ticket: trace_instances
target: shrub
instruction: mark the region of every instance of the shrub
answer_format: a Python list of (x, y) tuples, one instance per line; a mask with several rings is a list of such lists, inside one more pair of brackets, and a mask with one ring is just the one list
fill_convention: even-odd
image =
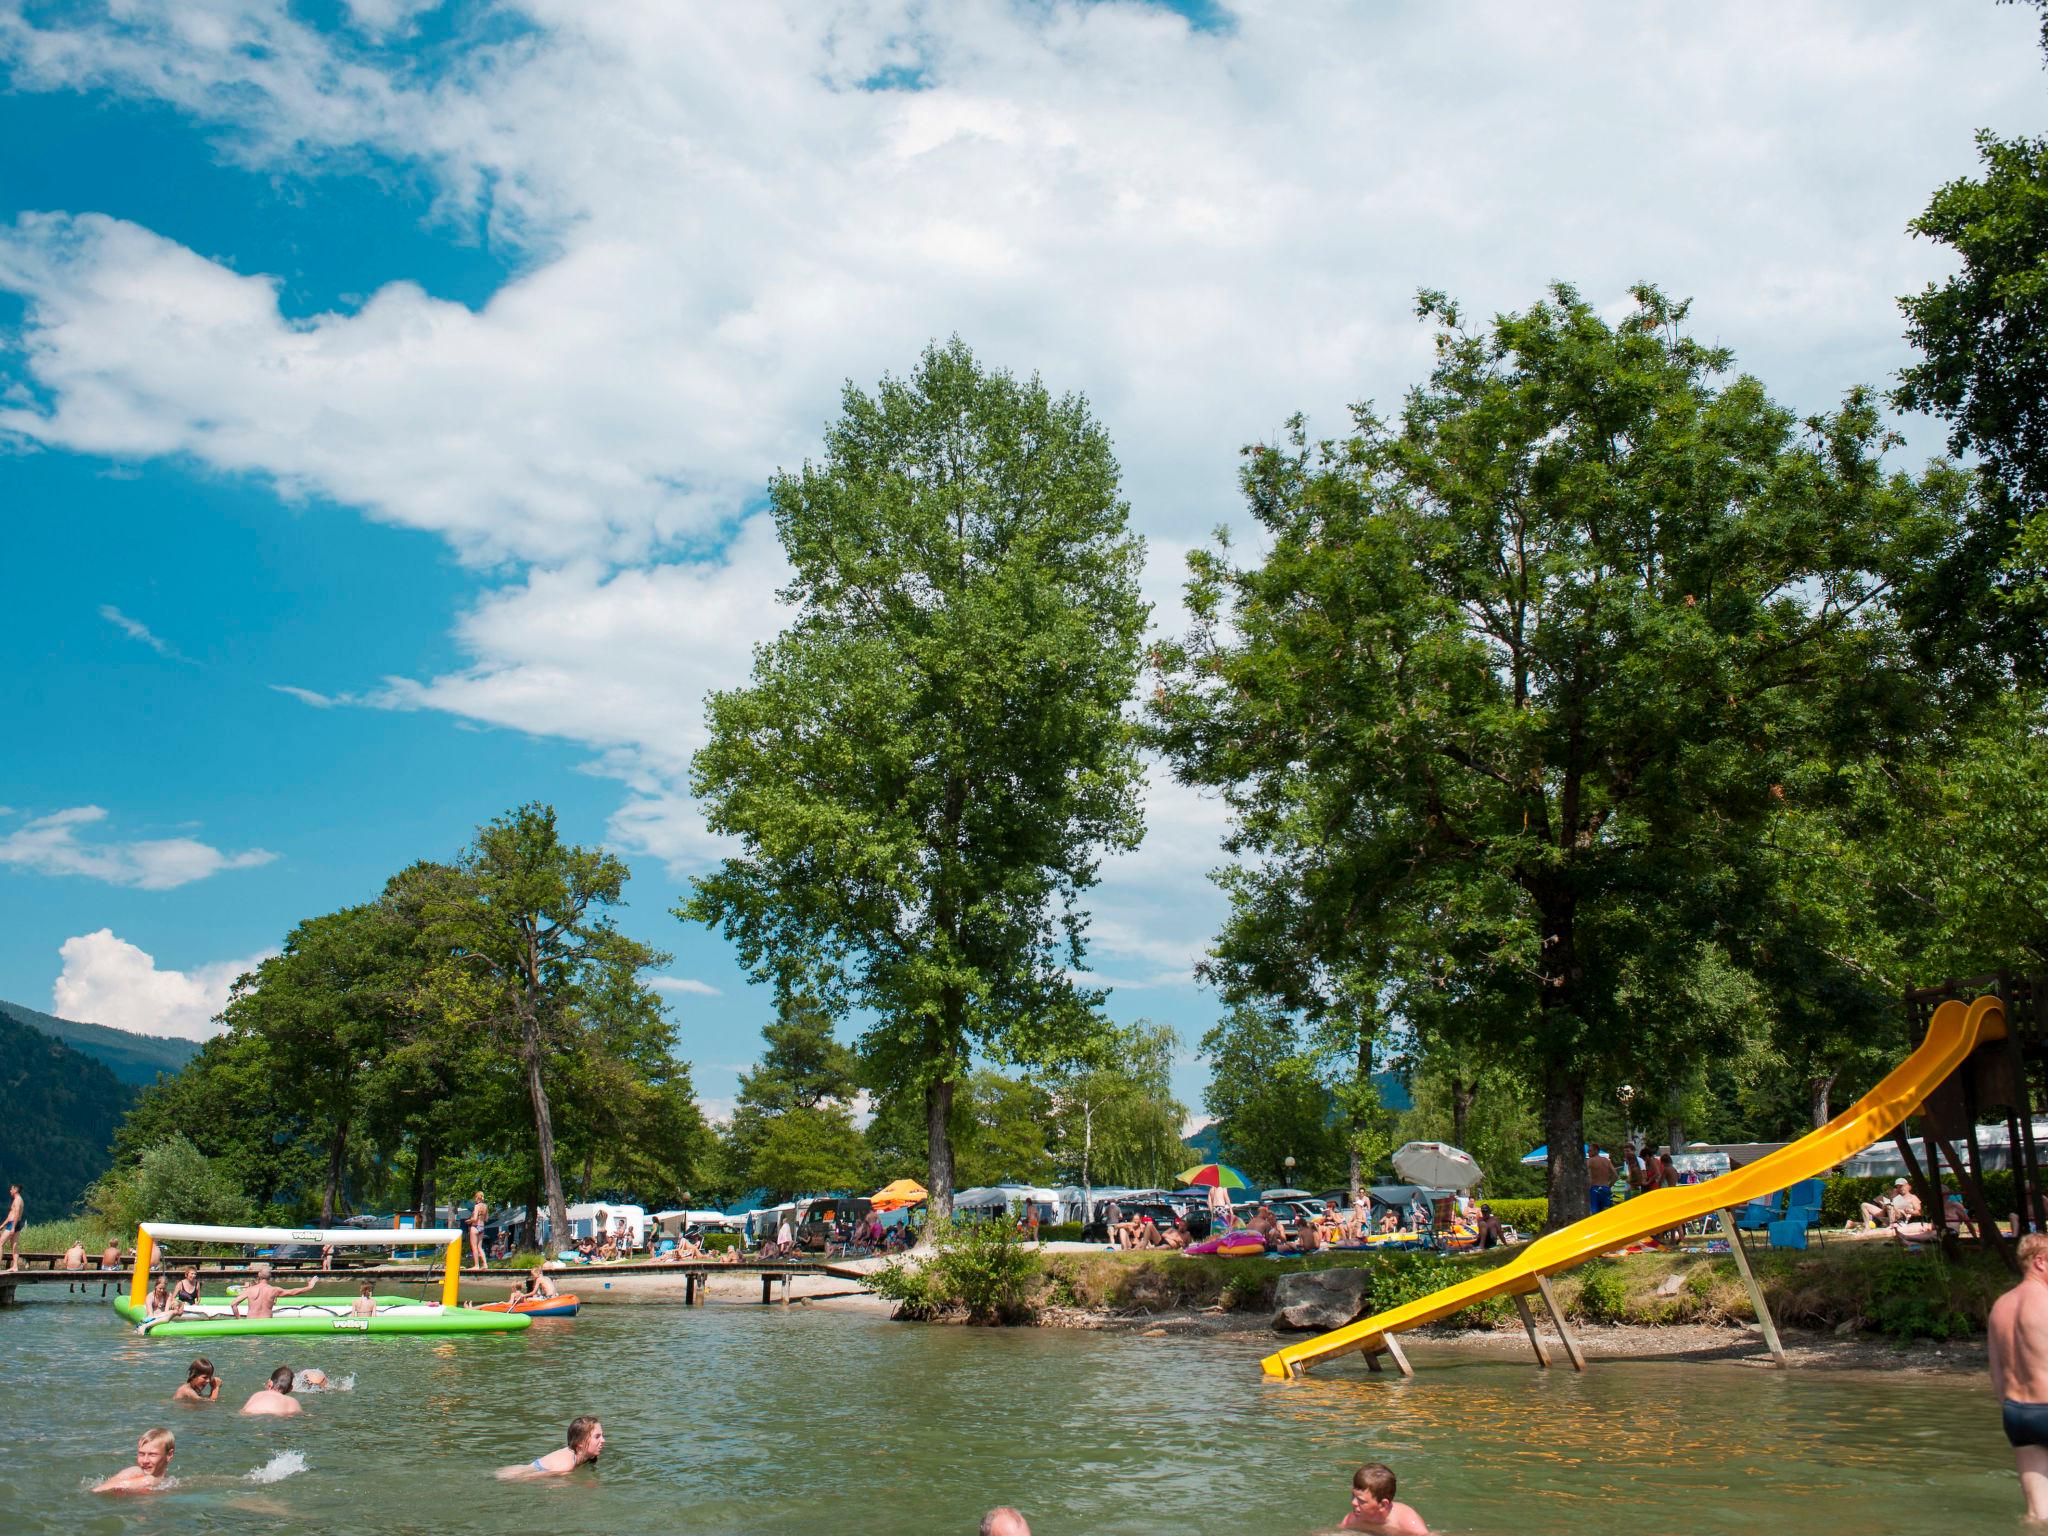
[(1973, 1333), (1973, 1321), (1954, 1307), (1948, 1266), (1936, 1248), (1917, 1254), (1890, 1252), (1869, 1274), (1868, 1325), (1876, 1331), (1901, 1340), (1921, 1337), (1944, 1341)]
[(971, 1324), (1002, 1324), (1029, 1321), (1033, 1311), (1031, 1297), (1043, 1266), (1038, 1252), (1005, 1221), (934, 1224), (929, 1233), (932, 1248), (921, 1265), (899, 1260), (869, 1278), (872, 1290), (898, 1302), (898, 1316), (916, 1321), (954, 1310), (963, 1310)]
[(230, 1175), (183, 1136), (175, 1134), (146, 1148), (132, 1166), (111, 1170), (92, 1187), (87, 1198), (92, 1211), (116, 1231), (131, 1233), (144, 1221), (226, 1225), (245, 1224), (252, 1220), (252, 1204)]
[[(1823, 1226), (1840, 1227), (1861, 1217), (1860, 1205), (1890, 1192), (1896, 1176), (1832, 1177), (1825, 1182), (1820, 1217)], [(1994, 1213), (2007, 1214), (2013, 1209), (2014, 1191), (2010, 1170), (1986, 1170), (1983, 1177), (1986, 1198)]]
[(714, 1232), (703, 1235), (701, 1246), (708, 1252), (717, 1253), (741, 1248), (743, 1240), (740, 1234), (732, 1232)]
[(1582, 1268), (1577, 1308), (1583, 1316), (1595, 1321), (1618, 1322), (1627, 1315), (1629, 1295), (1627, 1283), (1614, 1264), (1603, 1260), (1593, 1260)]
[(1039, 1236), (1041, 1242), (1078, 1242), (1082, 1240), (1082, 1224), (1077, 1222), (1041, 1225)]

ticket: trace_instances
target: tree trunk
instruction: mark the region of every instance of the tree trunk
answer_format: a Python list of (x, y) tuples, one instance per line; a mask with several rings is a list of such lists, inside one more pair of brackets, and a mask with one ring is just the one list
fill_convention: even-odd
[(926, 1087), (926, 1103), (928, 1147), (927, 1206), (929, 1218), (934, 1221), (951, 1218), (953, 1206), (953, 1151), (950, 1138), (950, 1119), (953, 1105), (955, 1084), (951, 1078), (937, 1078)]
[(1681, 1090), (1673, 1087), (1667, 1098), (1667, 1108), (1666, 1145), (1674, 1157), (1683, 1152), (1687, 1144), (1687, 1137), (1683, 1119)]
[(1361, 1021), (1358, 1027), (1355, 1075), (1355, 1093), (1351, 1132), (1348, 1142), (1348, 1168), (1349, 1190), (1353, 1210), (1357, 1209), (1362, 1197), (1363, 1172), (1358, 1146), (1365, 1129), (1363, 1104), (1365, 1091), (1370, 1085), (1372, 1067), (1374, 1032), (1369, 1022)]
[(412, 1209), (417, 1215), (423, 1208), (422, 1203), (424, 1191), (425, 1159), (427, 1155), (424, 1141), (415, 1141), (415, 1161), (411, 1184), (410, 1200)]
[(321, 1224), (323, 1228), (333, 1226), (344, 1167), (348, 1134), (348, 1122), (345, 1115), (338, 1121), (330, 1145), (321, 1209)]
[(1832, 1087), (1838, 1074), (1832, 1071), (1812, 1080), (1810, 1084), (1811, 1094), (1810, 1104), (1811, 1124), (1817, 1129), (1825, 1125), (1831, 1117), (1830, 1108)]
[(559, 1247), (570, 1230), (556, 1157), (550, 1105), (542, 1076), (542, 1041), (537, 1017), (528, 1012), (522, 1018), (522, 1050), (536, 1138), (540, 1177), (546, 1199), (551, 1228), (551, 1240)]
[(579, 1194), (581, 1198), (587, 1199), (591, 1188), (594, 1174), (595, 1143), (586, 1149), (579, 1182)]
[(1589, 1187), (1583, 1146), (1585, 1078), (1581, 1071), (1554, 1062), (1545, 1066), (1542, 1084), (1546, 1143), (1548, 1155), (1546, 1189), (1548, 1204), (1547, 1230), (1553, 1230), (1577, 1221), (1589, 1214)]
[(436, 1224), (438, 1205), (438, 1152), (432, 1143), (428, 1143), (423, 1150), (425, 1168), (422, 1178), (422, 1203), (419, 1210), (418, 1224), (423, 1227), (431, 1227)]
[(538, 1214), (539, 1194), (537, 1184), (529, 1182), (526, 1203), (525, 1241), (537, 1251), (540, 1247), (538, 1232)]
[(1470, 1109), (1476, 1097), (1477, 1080), (1461, 1081), (1454, 1075), (1451, 1082), (1454, 1144), (1462, 1150), (1467, 1148)]

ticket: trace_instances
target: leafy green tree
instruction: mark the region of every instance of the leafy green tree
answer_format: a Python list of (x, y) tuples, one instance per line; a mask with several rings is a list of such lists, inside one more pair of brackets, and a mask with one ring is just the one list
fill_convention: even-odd
[(866, 1146), (845, 1105), (827, 1102), (814, 1106), (793, 1106), (765, 1120), (750, 1158), (752, 1180), (781, 1197), (810, 1192), (852, 1191), (865, 1182)]
[(1280, 1184), (1286, 1176), (1286, 1158), (1296, 1159), (1293, 1177), (1307, 1187), (1323, 1187), (1347, 1176), (1351, 1154), (1336, 1102), (1313, 1055), (1305, 1049), (1293, 1023), (1277, 1010), (1239, 1003), (1205, 1035), (1202, 1046), (1211, 1063), (1211, 1076), (1203, 1101), (1218, 1123), (1223, 1157), (1260, 1185)]
[(1179, 1039), (1170, 1027), (1143, 1022), (1113, 1030), (1087, 1059), (1051, 1076), (1045, 1083), (1052, 1096), (1051, 1140), (1059, 1176), (1088, 1187), (1095, 1184), (1156, 1186), (1171, 1178), (1180, 1165), (1181, 1129), (1186, 1113), (1171, 1089), (1171, 1070)]
[[(841, 1188), (860, 1181), (864, 1147), (849, 1110), (857, 1092), (854, 1054), (834, 1038), (832, 1018), (809, 998), (786, 998), (779, 1004), (778, 1017), (763, 1028), (766, 1051), (753, 1071), (742, 1073), (727, 1143), (739, 1178), (745, 1184), (761, 1185), (785, 1194)], [(836, 1176), (784, 1184), (782, 1177), (792, 1167), (829, 1170)], [(777, 1133), (783, 1138), (773, 1157), (780, 1172), (772, 1179), (761, 1165), (764, 1144)], [(798, 1126), (776, 1133), (777, 1122), (797, 1111), (805, 1116)]]
[(249, 1199), (227, 1170), (200, 1152), (188, 1138), (174, 1134), (143, 1148), (133, 1164), (116, 1167), (95, 1184), (88, 1196), (88, 1206), (116, 1232), (134, 1232), (143, 1221), (220, 1225), (249, 1223), (254, 1213)]
[(752, 972), (839, 1015), (860, 1007), (874, 1019), (859, 1043), (866, 1075), (887, 1095), (908, 1088), (924, 1098), (927, 1185), (935, 1215), (951, 1211), (953, 1097), (975, 1056), (1045, 1064), (1073, 1055), (1097, 1027), (1098, 996), (1073, 984), (1086, 930), (1079, 897), (1095, 880), (1100, 853), (1134, 846), (1141, 831), (1136, 730), (1123, 711), (1135, 680), (1146, 607), (1138, 590), (1143, 546), (1130, 531), (1109, 440), (1080, 397), (1053, 398), (1040, 382), (984, 369), (960, 341), (928, 349), (909, 379), (885, 378), (872, 396), (849, 386), (820, 461), (771, 481), (770, 502), (795, 575), (781, 596), (796, 610), (791, 626), (756, 654), (751, 685), (710, 697), (710, 741), (693, 762), (693, 781), (714, 830), (738, 839), (742, 851), (697, 884), (678, 916), (723, 928)]
[(1053, 1169), (1047, 1140), (1053, 1100), (1047, 1090), (1029, 1081), (982, 1069), (971, 1076), (961, 1097), (965, 1108), (963, 1129), (958, 1139), (958, 1165), (961, 1182), (969, 1188), (1002, 1183), (1043, 1184)]
[(640, 974), (667, 961), (667, 956), (618, 932), (607, 913), (620, 903), (629, 872), (624, 862), (603, 849), (566, 845), (560, 838), (553, 808), (533, 803), (484, 825), (454, 867), (456, 878), (434, 882), (419, 899), (428, 939), (447, 958), (436, 979), (440, 1006), (452, 1020), (488, 1027), (514, 1054), (524, 1081), (541, 1189), (555, 1234), (568, 1231), (549, 1081), (570, 1065), (584, 1070), (610, 1056), (607, 1031), (656, 1031), (661, 1009)]
[[(1547, 1143), (1580, 1144), (1589, 1080), (1641, 1061), (1640, 1001), (1702, 982), (1718, 962), (1706, 949), (1747, 887), (1743, 851), (1778, 805), (1772, 793), (1825, 743), (1838, 753), (1900, 720), (1903, 641), (1886, 598), (1944, 546), (1954, 529), (1958, 486), (1939, 470), (1918, 484), (1881, 469), (1887, 439), (1868, 396), (1854, 392), (1839, 413), (1800, 424), (1749, 377), (1727, 377), (1730, 355), (1685, 335), (1686, 307), (1645, 286), (1617, 325), (1562, 285), (1543, 303), (1474, 331), (1442, 295), (1424, 294), (1419, 311), (1437, 324), (1437, 363), (1392, 430), (1361, 407), (1349, 440), (1311, 445), (1297, 422), (1285, 443), (1249, 449), (1243, 484), (1266, 547), (1257, 564), (1235, 564), (1227, 540), (1191, 559), (1194, 633), (1161, 650), (1154, 716), (1181, 778), (1226, 792), (1241, 861), (1288, 868), (1320, 908), (1311, 952), (1256, 956), (1268, 970), (1313, 964), (1353, 995), (1405, 996), (1447, 981), (1472, 997), (1497, 1052), (1518, 1052), (1540, 1083)], [(1656, 1050), (1685, 1058), (1717, 1049), (1727, 1018), (1661, 1014)], [(1586, 1212), (1584, 1163), (1565, 1156), (1547, 1169), (1552, 1221)], [(1244, 932), (1287, 932), (1232, 910)]]

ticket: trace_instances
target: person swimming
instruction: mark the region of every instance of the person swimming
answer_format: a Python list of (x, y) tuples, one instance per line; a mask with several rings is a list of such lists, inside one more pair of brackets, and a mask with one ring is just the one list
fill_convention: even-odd
[(303, 1413), (303, 1407), (292, 1395), (296, 1373), (288, 1365), (279, 1367), (271, 1373), (267, 1386), (258, 1390), (245, 1403), (241, 1411), (244, 1415), (267, 1416), (291, 1416)]
[(174, 1400), (209, 1404), (217, 1401), (221, 1383), (210, 1360), (203, 1356), (194, 1359), (189, 1367), (186, 1381), (174, 1392)]
[(566, 1475), (586, 1463), (596, 1463), (605, 1444), (604, 1426), (596, 1417), (585, 1415), (572, 1420), (567, 1429), (565, 1446), (525, 1464), (500, 1469), (496, 1476), (502, 1479), (512, 1480), (532, 1477)]
[(92, 1491), (98, 1493), (140, 1494), (161, 1491), (167, 1484), (170, 1464), (175, 1451), (175, 1439), (170, 1430), (159, 1427), (146, 1430), (138, 1441), (134, 1465), (123, 1469), (95, 1485)]
[(1341, 1522), (1339, 1529), (1380, 1532), (1385, 1536), (1430, 1536), (1425, 1522), (1413, 1508), (1395, 1499), (1396, 1479), (1392, 1470), (1382, 1463), (1368, 1463), (1358, 1468), (1354, 1476), (1350, 1510)]

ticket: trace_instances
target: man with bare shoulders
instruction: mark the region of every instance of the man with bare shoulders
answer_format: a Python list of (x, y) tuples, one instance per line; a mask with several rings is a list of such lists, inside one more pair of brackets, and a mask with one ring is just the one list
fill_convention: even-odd
[(245, 1403), (241, 1411), (244, 1415), (265, 1416), (293, 1416), (303, 1413), (302, 1405), (292, 1395), (296, 1373), (288, 1366), (281, 1366), (272, 1372), (267, 1385), (253, 1394)]
[(273, 1284), (271, 1265), (260, 1264), (256, 1266), (254, 1283), (243, 1287), (231, 1304), (231, 1316), (243, 1316), (242, 1308), (246, 1305), (248, 1310), (246, 1315), (252, 1319), (273, 1317), (275, 1304), (280, 1298), (306, 1294), (314, 1289), (319, 1280), (310, 1280), (300, 1287), (289, 1289), (282, 1289)]
[(175, 1446), (173, 1433), (163, 1428), (152, 1428), (144, 1433), (138, 1441), (135, 1464), (116, 1473), (96, 1485), (92, 1491), (98, 1493), (141, 1494), (161, 1491), (165, 1485)]
[(1010, 1506), (1003, 1506), (990, 1510), (983, 1518), (979, 1527), (980, 1536), (1031, 1536), (1029, 1526), (1021, 1512)]
[(2036, 1232), (2021, 1237), (2017, 1250), (2023, 1279), (1995, 1303), (1989, 1318), (1989, 1360), (1994, 1388), (2002, 1400), (2004, 1428), (2014, 1453), (2030, 1520), (2048, 1522), (2048, 1234)]
[(1354, 1474), (1351, 1507), (1340, 1524), (1340, 1529), (1379, 1532), (1387, 1536), (1429, 1536), (1425, 1522), (1413, 1508), (1395, 1499), (1396, 1479), (1391, 1469), (1381, 1463), (1367, 1463)]
[(9, 1186), (9, 1203), (4, 1221), (0, 1221), (0, 1253), (5, 1253), (11, 1243), (13, 1249), (11, 1269), (19, 1271), (21, 1264), (20, 1238), (25, 1218), (24, 1201), (18, 1184), (12, 1182)]

